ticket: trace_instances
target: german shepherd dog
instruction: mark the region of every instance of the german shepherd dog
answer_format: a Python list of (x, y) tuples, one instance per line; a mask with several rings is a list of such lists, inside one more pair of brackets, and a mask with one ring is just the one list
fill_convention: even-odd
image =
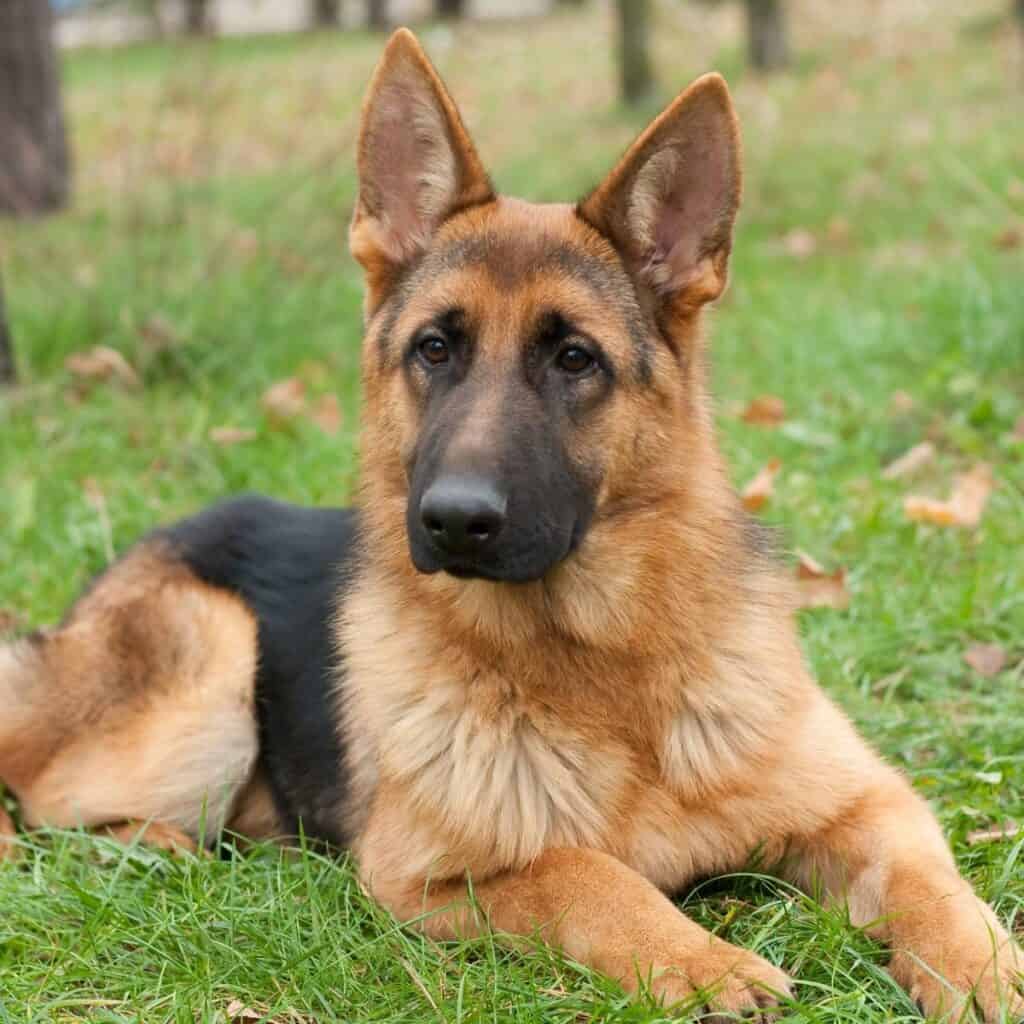
[(651, 123), (596, 190), (576, 205), (537, 205), (496, 195), (447, 91), (413, 36), (402, 29), (389, 42), (366, 99), (358, 147), (359, 192), (349, 239), (366, 278), (362, 477), (354, 510), (306, 510), (255, 497), (234, 499), (146, 537), (102, 575), (55, 628), (0, 647), (0, 772), (30, 825), (106, 827), (126, 836), (146, 827), (153, 841), (195, 843), (203, 821), (258, 838), (304, 832), (354, 852), (363, 886), (396, 916), (443, 940), (484, 930), (542, 937), (634, 991), (648, 988), (663, 1002), (770, 1019), (792, 984), (780, 968), (701, 929), (665, 896), (698, 877), (742, 868), (755, 850), (785, 878), (848, 905), (851, 921), (890, 944), (892, 973), (927, 1014), (957, 1016), (973, 1002), (987, 1022), (1023, 1014), (1020, 949), (960, 875), (927, 804), (871, 751), (807, 674), (786, 582), (733, 493), (714, 436), (701, 308), (723, 292), (740, 189), (739, 127), (722, 77), (702, 76)]

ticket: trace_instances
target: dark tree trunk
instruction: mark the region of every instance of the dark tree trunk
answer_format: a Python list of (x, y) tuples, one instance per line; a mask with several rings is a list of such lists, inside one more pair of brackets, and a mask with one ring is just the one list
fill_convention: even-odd
[(746, 0), (750, 62), (756, 69), (769, 71), (785, 67), (789, 62), (789, 52), (783, 6), (783, 0)]
[(648, 31), (650, 12), (650, 0), (617, 0), (616, 5), (618, 26), (621, 87), (623, 99), (630, 104), (637, 103), (651, 94), (654, 85), (648, 49)]
[(367, 0), (367, 21), (369, 26), (374, 29), (384, 29), (388, 27), (388, 9), (387, 0)]
[(209, 30), (209, 7), (208, 0), (185, 0), (185, 30), (189, 35), (198, 36), (206, 34)]
[(435, 0), (435, 13), (438, 18), (459, 18), (463, 16), (465, 12), (465, 0)]
[(13, 344), (6, 321), (2, 284), (0, 281), (0, 386), (11, 384), (15, 382), (16, 376), (13, 352)]
[(36, 214), (61, 208), (68, 199), (70, 166), (61, 100), (59, 69), (53, 38), (53, 18), (48, 0), (0, 0), (0, 212), (20, 216)]
[(311, 19), (312, 25), (317, 28), (329, 28), (338, 26), (341, 10), (341, 0), (313, 0), (312, 4)]

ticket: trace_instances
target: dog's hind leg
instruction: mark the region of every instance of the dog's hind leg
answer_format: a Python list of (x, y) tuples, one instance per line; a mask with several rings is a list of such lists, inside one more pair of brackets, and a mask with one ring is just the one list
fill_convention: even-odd
[(254, 771), (259, 747), (254, 697), (258, 627), (252, 613), (237, 597), (202, 583), (165, 550), (144, 546), (113, 567), (77, 604), (61, 627), (0, 649), (0, 776), (18, 797), (24, 821), (30, 826), (93, 827), (139, 822), (175, 829), (194, 840), (217, 835)]

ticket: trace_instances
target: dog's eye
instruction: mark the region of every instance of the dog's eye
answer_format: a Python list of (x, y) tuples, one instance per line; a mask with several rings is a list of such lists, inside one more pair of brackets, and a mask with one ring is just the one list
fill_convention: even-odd
[(432, 366), (437, 366), (448, 362), (450, 358), (450, 350), (447, 341), (441, 336), (437, 334), (429, 334), (418, 342), (418, 351), (423, 361)]
[(563, 372), (575, 376), (579, 376), (587, 372), (595, 366), (595, 360), (587, 351), (578, 346), (571, 346), (562, 350), (557, 357), (557, 365)]

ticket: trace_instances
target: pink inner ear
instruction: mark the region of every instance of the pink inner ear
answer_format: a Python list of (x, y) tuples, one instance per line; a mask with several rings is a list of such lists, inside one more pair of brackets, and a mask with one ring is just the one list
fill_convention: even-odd
[[(714, 137), (687, 141), (656, 154), (639, 173), (633, 190), (654, 186), (655, 192), (644, 203), (648, 220), (644, 233), (651, 242), (646, 270), (657, 290), (672, 292), (683, 288), (694, 275), (701, 259), (717, 250), (728, 241), (730, 199), (734, 184), (727, 150)], [(650, 174), (648, 168), (659, 163), (660, 167)]]
[(391, 259), (398, 262), (408, 259), (424, 246), (455, 200), (458, 184), (456, 160), (448, 134), (445, 115), (430, 86), (417, 75), (407, 73), (384, 85), (375, 99), (368, 126), (365, 164), (363, 170), (364, 187), (372, 203), (371, 208), (380, 221), (382, 240)]

